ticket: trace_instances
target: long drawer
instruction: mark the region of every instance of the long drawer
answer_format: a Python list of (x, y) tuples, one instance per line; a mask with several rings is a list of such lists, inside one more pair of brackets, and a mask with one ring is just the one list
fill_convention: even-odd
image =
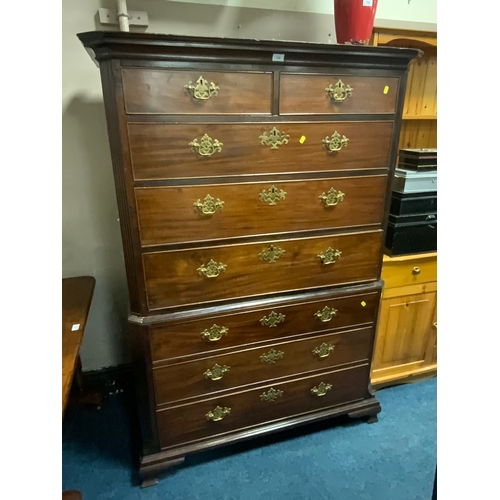
[(387, 175), (357, 177), (256, 183), (136, 188), (137, 209), (142, 246), (220, 239), (233, 237), (310, 230), (382, 224)]
[(126, 112), (130, 114), (271, 114), (273, 73), (243, 72), (189, 71), (164, 69), (122, 68), (122, 74)]
[(271, 241), (247, 244), (218, 246), (145, 253), (143, 259), (148, 303), (150, 310), (190, 304), (196, 304), (280, 292), (376, 280), (379, 276), (382, 229), (348, 234)]
[(203, 401), (157, 411), (157, 417), (160, 445), (164, 448), (226, 433), (265, 423), (351, 402), (362, 400), (366, 396), (369, 379), (369, 364), (297, 379), (287, 382), (275, 383), (254, 389), (224, 395)]
[[(154, 363), (202, 354), (208, 355), (218, 351), (238, 346), (243, 347), (250, 344), (268, 342), (298, 335), (372, 323), (375, 319), (381, 291), (331, 297), (327, 299), (291, 305), (280, 305), (243, 313), (224, 315), (215, 315), (207, 318), (184, 322), (167, 326), (150, 327), (151, 356)], [(277, 317), (274, 323), (266, 324), (266, 318)]]
[(373, 335), (373, 327), (338, 333), (331, 333), (299, 340), (277, 343), (212, 357), (156, 368), (153, 373), (156, 396), (156, 401), (158, 405), (191, 398), (273, 379), (326, 369), (354, 362), (367, 362), (371, 354)]
[(399, 82), (399, 78), (389, 77), (370, 77), (336, 74), (307, 75), (303, 74), (281, 74), (280, 83), (280, 114), (338, 114), (371, 113), (390, 114), (395, 113)]
[(388, 168), (391, 138), (394, 125), (392, 121), (329, 122), (233, 123), (128, 123), (128, 129), (132, 167), (135, 180), (147, 180), (176, 178), (217, 177), (262, 174)]

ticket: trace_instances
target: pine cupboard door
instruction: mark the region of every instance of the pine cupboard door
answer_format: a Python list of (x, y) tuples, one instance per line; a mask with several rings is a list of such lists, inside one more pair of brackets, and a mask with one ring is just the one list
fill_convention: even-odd
[(434, 312), (432, 323), (432, 330), (431, 337), (433, 346), (430, 350), (430, 356), (429, 363), (433, 366), (437, 368), (437, 302), (435, 307)]
[(372, 367), (372, 384), (376, 385), (435, 370), (437, 361), (435, 352), (436, 348), (436, 308), (437, 292), (435, 282), (423, 287), (403, 287), (399, 289), (388, 290), (382, 301)]

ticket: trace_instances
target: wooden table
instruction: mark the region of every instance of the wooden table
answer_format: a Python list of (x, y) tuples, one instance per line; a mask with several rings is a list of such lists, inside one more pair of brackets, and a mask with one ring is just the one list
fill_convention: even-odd
[[(95, 286), (95, 278), (87, 276), (68, 278), (62, 280), (62, 418), (64, 416), (74, 378), (81, 390), (83, 389), (81, 374), (81, 363), (79, 352), (82, 341)], [(75, 490), (62, 492), (62, 500), (82, 500), (82, 494)]]
[(62, 417), (64, 415), (74, 377), (77, 383), (81, 385), (81, 363), (79, 353), (95, 286), (95, 278), (88, 276), (68, 278), (62, 280)]

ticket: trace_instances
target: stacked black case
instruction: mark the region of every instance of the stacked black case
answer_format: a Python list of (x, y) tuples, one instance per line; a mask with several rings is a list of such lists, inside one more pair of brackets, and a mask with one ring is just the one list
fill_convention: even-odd
[[(385, 246), (387, 255), (395, 256), (437, 251), (437, 149), (400, 149), (399, 154), (399, 161), (395, 176), (401, 176), (402, 182), (395, 178), (395, 185), (400, 186), (393, 190), (391, 199), (390, 210)], [(428, 180), (434, 171), (436, 174), (431, 183), (420, 191), (415, 192), (408, 188), (403, 187), (405, 175), (414, 179), (420, 177)]]

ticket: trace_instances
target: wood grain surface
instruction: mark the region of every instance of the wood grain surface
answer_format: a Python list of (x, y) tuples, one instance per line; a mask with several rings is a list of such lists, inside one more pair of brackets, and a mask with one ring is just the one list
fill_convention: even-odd
[(88, 276), (68, 278), (62, 280), (62, 415), (65, 412), (79, 354), (79, 351), (83, 337), (95, 285), (95, 278)]
[[(235, 72), (178, 70), (139, 68), (123, 68), (122, 73), (126, 110), (128, 114), (142, 113), (147, 114), (270, 114), (271, 110), (272, 90), (272, 72)], [(189, 84), (195, 87), (200, 76), (207, 80), (209, 88), (213, 82), (217, 88), (217, 95), (213, 95), (205, 100), (196, 99), (193, 95), (184, 85)]]
[[(128, 129), (132, 167), (135, 180), (144, 180), (207, 177), (215, 178), (227, 176), (281, 173), (318, 172), (364, 169), (389, 169), (389, 150), (394, 125), (392, 121), (359, 121), (294, 123), (290, 122), (248, 123), (207, 123), (128, 123)], [(205, 134), (222, 144), (221, 149), (210, 156), (202, 156), (189, 144), (196, 139), (199, 143)], [(348, 139), (347, 146), (336, 152), (329, 152), (322, 141), (336, 132)], [(287, 141), (273, 149), (271, 145), (262, 144), (261, 136), (269, 136), (274, 127), (288, 136)]]
[[(295, 232), (319, 229), (331, 229), (369, 225), (382, 225), (387, 175), (358, 177), (233, 184), (136, 188), (136, 196), (141, 242), (143, 246), (190, 242), (245, 236)], [(202, 207), (196, 208), (195, 203), (203, 204), (208, 196), (223, 203), (214, 214), (203, 214)], [(273, 187), (285, 193), (284, 198), (271, 205), (261, 199), (261, 192), (267, 193)], [(331, 189), (344, 194), (343, 199), (334, 206), (326, 207), (320, 197), (328, 195)]]
[[(156, 252), (143, 255), (148, 302), (151, 310), (182, 305), (204, 303), (286, 291), (377, 280), (379, 275), (379, 251), (383, 232), (379, 230), (339, 235), (281, 240), (269, 242)], [(263, 262), (258, 255), (272, 244), (278, 246), (286, 253), (275, 262)], [(226, 265), (226, 270), (213, 278), (202, 276), (198, 270), (211, 262)], [(324, 265), (319, 257), (329, 248), (341, 251), (342, 255), (335, 263)]]

